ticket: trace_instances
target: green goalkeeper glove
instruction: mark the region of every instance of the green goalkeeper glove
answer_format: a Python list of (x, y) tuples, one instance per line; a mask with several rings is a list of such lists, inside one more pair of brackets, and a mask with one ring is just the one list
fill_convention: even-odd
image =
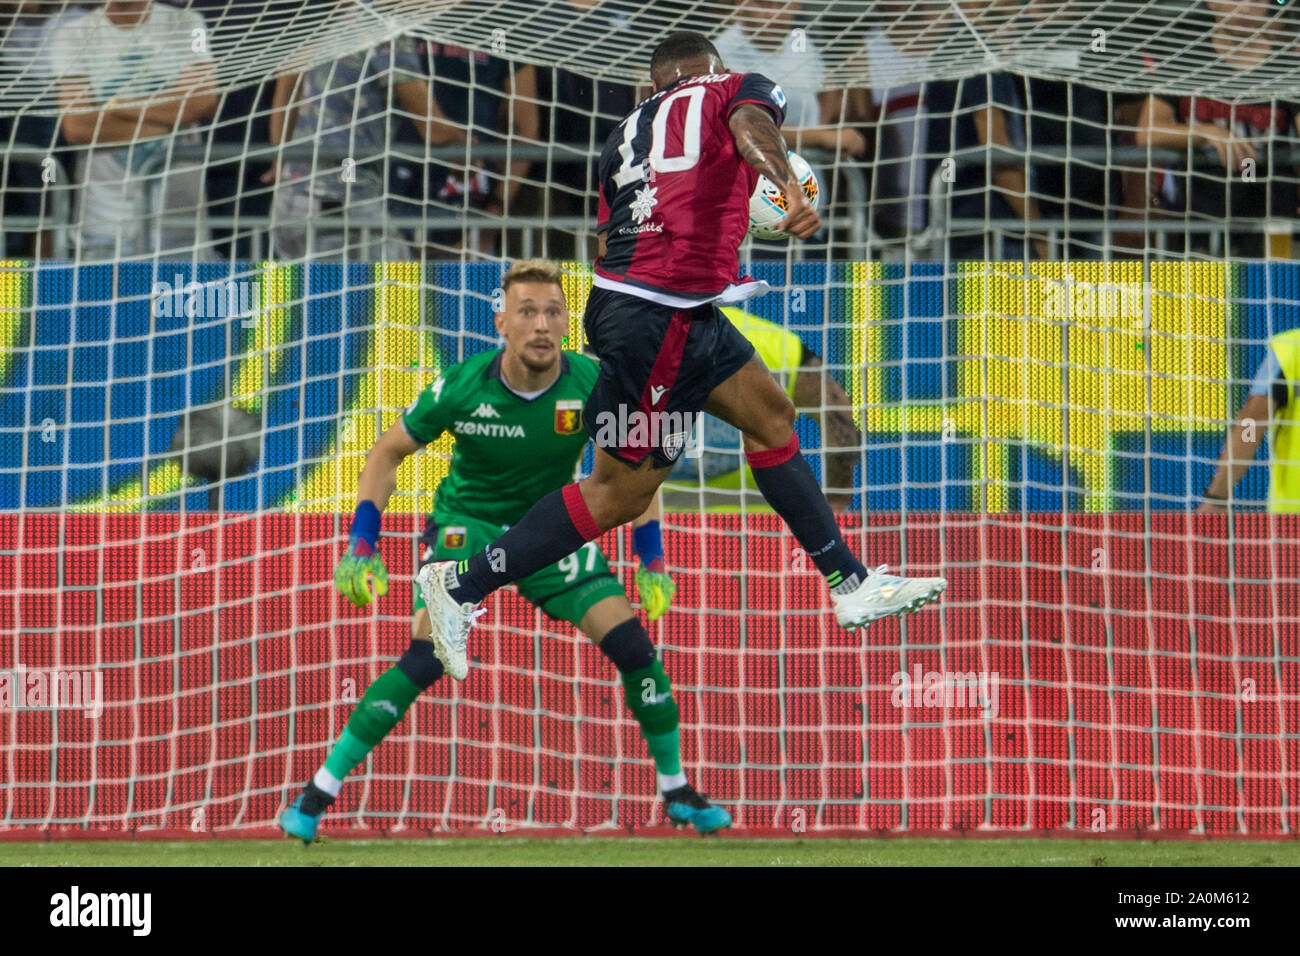
[(658, 520), (652, 520), (635, 528), (633, 532), (634, 548), (639, 559), (639, 565), (635, 575), (639, 601), (650, 622), (654, 621), (665, 613), (670, 606), (676, 591), (675, 583), (666, 571), (661, 528)]
[(367, 543), (354, 537), (349, 543), (348, 549), (336, 567), (334, 574), (335, 583), (340, 593), (358, 607), (362, 607), (386, 595), (388, 588), (388, 573), (381, 555), (374, 551), (364, 554), (359, 552), (370, 550)]
[(669, 608), (676, 592), (676, 584), (668, 573), (661, 571), (654, 571), (643, 564), (638, 567), (635, 576), (639, 602), (646, 614), (648, 621), (653, 622), (663, 615)]
[(386, 595), (388, 588), (388, 573), (382, 557), (375, 548), (379, 535), (380, 513), (370, 501), (363, 501), (358, 507), (354, 520), (348, 548), (334, 571), (335, 585), (341, 593), (356, 606), (363, 607)]

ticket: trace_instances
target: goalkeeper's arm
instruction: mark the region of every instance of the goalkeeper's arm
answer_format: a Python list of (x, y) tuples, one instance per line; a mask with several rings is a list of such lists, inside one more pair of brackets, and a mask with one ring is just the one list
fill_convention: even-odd
[(350, 531), (348, 548), (335, 570), (335, 583), (341, 593), (357, 606), (364, 606), (387, 594), (387, 569), (377, 549), (382, 513), (396, 487), (398, 468), (403, 460), (423, 446), (411, 438), (400, 419), (383, 433), (367, 455), (364, 467), (358, 481), (358, 503)]
[(668, 609), (675, 594), (676, 586), (666, 570), (660, 521), (662, 509), (660, 494), (656, 493), (646, 511), (633, 522), (634, 545), (639, 561), (635, 577), (639, 600), (649, 621), (654, 621)]

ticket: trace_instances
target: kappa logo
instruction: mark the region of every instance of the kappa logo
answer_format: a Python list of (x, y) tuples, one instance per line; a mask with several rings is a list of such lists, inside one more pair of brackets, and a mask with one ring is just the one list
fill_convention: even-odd
[(490, 418), (501, 418), (500, 414), (491, 404), (485, 403), (481, 403), (473, 413), (471, 417)]
[(652, 400), (652, 405), (657, 405), (666, 389), (666, 386), (650, 386), (650, 393)]

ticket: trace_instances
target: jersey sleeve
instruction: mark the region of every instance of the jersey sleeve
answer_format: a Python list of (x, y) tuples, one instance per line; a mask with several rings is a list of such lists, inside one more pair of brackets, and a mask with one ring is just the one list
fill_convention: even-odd
[(402, 418), (403, 425), (408, 435), (418, 443), (427, 444), (438, 438), (450, 425), (454, 417), (456, 368), (454, 368), (436, 378), (425, 387), (406, 410)]
[(736, 91), (727, 105), (724, 114), (727, 119), (740, 105), (753, 104), (762, 106), (770, 112), (776, 125), (780, 127), (785, 120), (787, 99), (780, 85), (759, 73), (748, 73), (742, 75)]
[(1276, 407), (1283, 407), (1290, 402), (1290, 387), (1282, 371), (1280, 363), (1274, 348), (1270, 346), (1265, 351), (1265, 357), (1257, 369), (1249, 391), (1250, 395), (1269, 395)]

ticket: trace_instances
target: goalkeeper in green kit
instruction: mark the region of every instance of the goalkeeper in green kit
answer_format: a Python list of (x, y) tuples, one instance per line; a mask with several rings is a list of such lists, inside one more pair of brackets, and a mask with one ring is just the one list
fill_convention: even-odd
[[(558, 263), (535, 259), (515, 263), (503, 277), (504, 305), (494, 322), (506, 345), (499, 351), (482, 353), (452, 367), (426, 387), (398, 421), (371, 448), (358, 482), (358, 503), (347, 550), (333, 575), (340, 592), (360, 607), (387, 593), (387, 572), (378, 548), (381, 514), (395, 488), (399, 463), (447, 431), (456, 437), (449, 474), (439, 485), (423, 536), (422, 562), (468, 559), (498, 537), (539, 499), (571, 482), (588, 440), (581, 412), (600, 368), (595, 360), (559, 347), (570, 325)], [(594, 540), (559, 562), (517, 582), (520, 593), (551, 616), (574, 624), (595, 642), (621, 675), (628, 707), (639, 723), (654, 763), (669, 820), (708, 833), (731, 824), (731, 816), (694, 791), (681, 768), (677, 709), (668, 678), (648, 635)], [(417, 587), (411, 644), (396, 664), (371, 683), (324, 763), (279, 820), (283, 831), (308, 843), (315, 838), (320, 819), (340, 791), (344, 779), (396, 725), (421, 692), (447, 672), (456, 680), (467, 676), (467, 660), (436, 650), (424, 601)], [(642, 604), (652, 622), (667, 610), (676, 587), (664, 571), (662, 539), (657, 517), (647, 512), (633, 532), (640, 564), (635, 579)]]

